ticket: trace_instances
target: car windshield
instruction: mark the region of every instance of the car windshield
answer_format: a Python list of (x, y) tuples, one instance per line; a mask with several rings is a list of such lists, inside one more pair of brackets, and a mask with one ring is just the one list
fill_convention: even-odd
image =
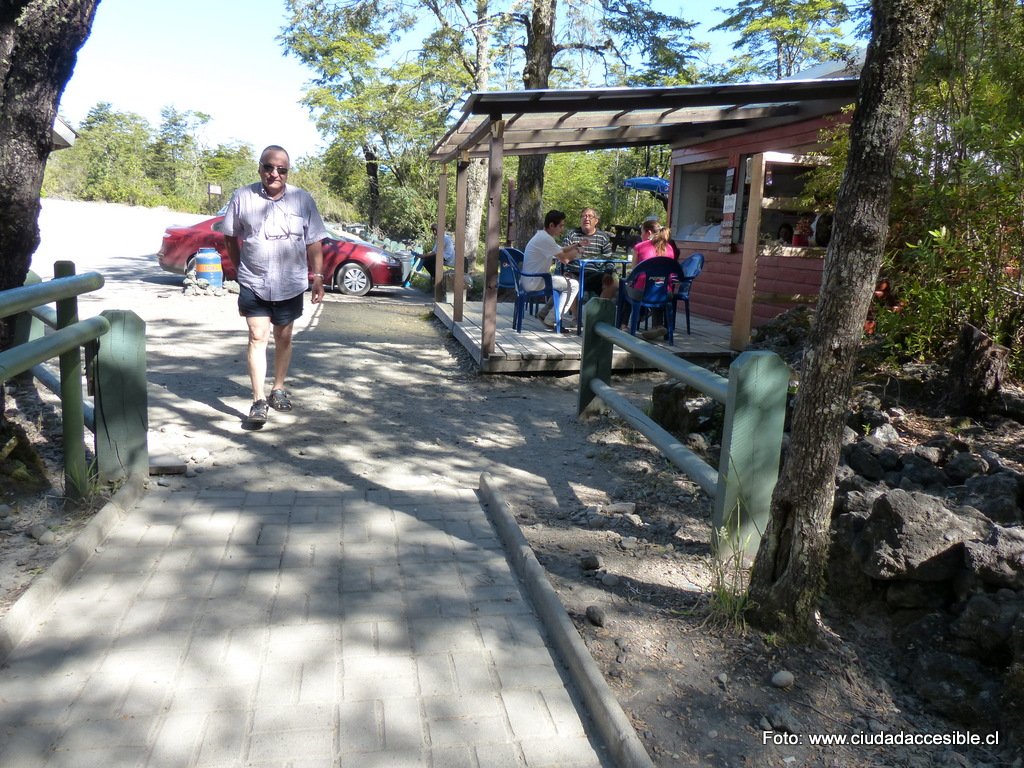
[(331, 239), (370, 245), (367, 241), (351, 233), (341, 230), (338, 228), (327, 225), (326, 228)]

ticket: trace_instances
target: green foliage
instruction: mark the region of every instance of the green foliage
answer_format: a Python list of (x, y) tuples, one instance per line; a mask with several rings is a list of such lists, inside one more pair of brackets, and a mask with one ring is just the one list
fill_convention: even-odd
[(812, 64), (848, 58), (852, 55), (852, 47), (839, 43), (842, 36), (842, 25), (851, 18), (846, 4), (837, 0), (741, 0), (734, 8), (716, 10), (728, 13), (727, 19), (712, 29), (736, 32), (739, 36), (733, 47), (742, 53), (732, 64), (732, 79), (741, 80), (756, 77), (779, 79), (790, 76)]
[(254, 151), (247, 145), (221, 145), (210, 151), (201, 146), (196, 135), (209, 119), (206, 115), (167, 108), (162, 112), (164, 119), (156, 133), (143, 118), (135, 114), (113, 111), (109, 104), (101, 102), (91, 109), (79, 129), (79, 137), (72, 147), (53, 154), (47, 165), (42, 191), (43, 195), (69, 199), (96, 200), (144, 206), (166, 205), (178, 210), (211, 213), (223, 204), (223, 197), (210, 199), (207, 184), (219, 185), (225, 194), (256, 179)]
[(748, 587), (749, 569), (745, 563), (744, 542), (739, 541), (738, 534), (734, 531), (739, 529), (739, 511), (737, 510), (736, 528), (732, 533), (724, 526), (717, 531), (717, 551), (712, 555), (710, 563), (712, 578), (710, 586), (709, 618), (713, 624), (742, 633), (746, 628), (745, 616), (750, 604)]
[(82, 124), (78, 141), (70, 148), (54, 154), (47, 165), (42, 194), (74, 199), (99, 200), (136, 205), (152, 204), (158, 198), (158, 188), (145, 172), (144, 165), (148, 147), (151, 141), (151, 130), (148, 122), (136, 114), (114, 112), (108, 103), (101, 102), (91, 109)]
[(356, 221), (359, 217), (356, 208), (342, 196), (332, 190), (329, 166), (321, 156), (314, 158), (303, 158), (297, 163), (293, 163), (294, 169), (289, 179), (289, 183), (298, 186), (310, 193), (316, 201), (321, 214), (325, 221), (340, 223)]
[(961, 323), (971, 323), (1010, 349), (1010, 367), (1017, 377), (1024, 375), (1024, 351), (1021, 347), (1024, 318), (1024, 285), (1020, 274), (1024, 248), (1024, 132), (1022, 106), (1016, 95), (1024, 81), (1018, 46), (1024, 39), (1024, 11), (998, 0), (975, 3), (953, 0), (918, 89), (915, 124), (907, 138), (895, 194), (884, 274), (895, 291), (875, 313), (881, 337), (892, 353), (937, 359), (957, 336)]

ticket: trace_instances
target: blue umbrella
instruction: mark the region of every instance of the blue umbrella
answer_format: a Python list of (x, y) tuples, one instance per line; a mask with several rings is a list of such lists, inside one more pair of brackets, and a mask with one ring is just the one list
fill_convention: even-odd
[(649, 192), (657, 196), (667, 196), (669, 189), (669, 181), (660, 177), (644, 176), (628, 178), (624, 180), (623, 185), (626, 188)]

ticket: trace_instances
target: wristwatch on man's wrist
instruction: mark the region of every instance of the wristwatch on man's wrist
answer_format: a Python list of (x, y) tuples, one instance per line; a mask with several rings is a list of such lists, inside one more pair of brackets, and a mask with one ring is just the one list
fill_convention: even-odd
[(319, 278), (322, 280), (324, 276), (323, 275), (322, 273), (313, 273), (313, 277), (315, 278)]

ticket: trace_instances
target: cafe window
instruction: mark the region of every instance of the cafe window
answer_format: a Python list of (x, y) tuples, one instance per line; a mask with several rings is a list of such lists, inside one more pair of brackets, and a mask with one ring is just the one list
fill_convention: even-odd
[(723, 160), (711, 163), (676, 167), (673, 192), (672, 224), (674, 237), (681, 240), (718, 243), (720, 238), (726, 192), (727, 170), (726, 162)]

